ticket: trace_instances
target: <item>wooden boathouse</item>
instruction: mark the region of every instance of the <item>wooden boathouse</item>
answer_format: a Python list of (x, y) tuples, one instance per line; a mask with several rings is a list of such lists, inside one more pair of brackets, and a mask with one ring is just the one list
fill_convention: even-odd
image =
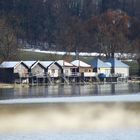
[[(96, 59), (91, 61), (89, 64), (84, 62), (80, 60), (75, 60), (71, 62), (68, 62), (64, 60), (50, 61), (7, 61), (3, 62), (0, 66), (0, 82), (5, 83), (28, 83), (32, 85), (44, 84), (63, 83), (69, 84), (70, 83), (80, 82), (84, 83), (89, 82), (96, 82), (104, 81), (104, 78), (106, 82), (117, 82), (118, 79), (123, 78), (128, 78), (129, 74), (129, 66), (126, 65), (120, 61), (116, 60), (112, 61), (108, 61), (110, 60), (104, 62), (99, 59)], [(114, 69), (114, 73), (112, 73), (112, 66)]]
[(0, 66), (0, 82), (9, 83), (14, 83), (15, 81), (20, 82), (24, 81), (28, 75), (28, 69), (27, 65), (24, 64), (23, 61), (7, 61), (3, 62)]

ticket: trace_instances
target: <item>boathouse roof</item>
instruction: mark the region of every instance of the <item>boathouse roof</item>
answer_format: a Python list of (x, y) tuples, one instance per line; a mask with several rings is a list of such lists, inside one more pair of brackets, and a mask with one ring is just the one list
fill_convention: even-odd
[(78, 60), (75, 60), (71, 62), (72, 64), (78, 67), (90, 67), (92, 66), (82, 61)]
[(119, 68), (128, 68), (129, 66), (121, 61), (116, 59), (117, 58), (109, 58), (107, 61), (107, 63), (111, 65), (112, 67)]
[(20, 64), (22, 62), (20, 61), (4, 61), (0, 66), (2, 68), (13, 68)]
[(30, 68), (38, 61), (21, 61), (29, 68)]
[(92, 67), (99, 68), (110, 68), (112, 67), (108, 64), (104, 62), (98, 58), (96, 59), (94, 59), (89, 62), (92, 66)]
[(56, 62), (54, 61), (40, 61), (40, 63), (43, 67), (47, 68), (48, 67), (52, 64)]
[(64, 60), (59, 60), (57, 61), (56, 61), (60, 66), (65, 67), (74, 67), (74, 65), (73, 64), (68, 62)]

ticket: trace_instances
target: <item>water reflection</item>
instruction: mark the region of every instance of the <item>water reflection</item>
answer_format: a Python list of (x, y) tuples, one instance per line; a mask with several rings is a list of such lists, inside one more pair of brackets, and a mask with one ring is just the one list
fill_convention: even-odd
[(22, 87), (7, 89), (0, 89), (0, 99), (18, 98), (22, 98), (41, 97), (52, 97), (61, 96), (59, 97), (66, 96), (85, 96), (90, 95), (88, 96), (101, 95), (109, 95), (124, 94), (128, 94), (139, 93), (140, 91), (140, 84), (136, 83), (127, 83), (119, 84), (113, 83), (111, 84), (106, 84), (82, 85), (62, 85), (44, 86), (38, 86), (26, 87)]

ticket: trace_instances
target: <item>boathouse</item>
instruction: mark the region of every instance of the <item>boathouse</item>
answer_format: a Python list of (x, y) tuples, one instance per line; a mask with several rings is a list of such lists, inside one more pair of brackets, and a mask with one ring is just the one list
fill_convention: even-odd
[(55, 61), (40, 61), (40, 63), (44, 68), (45, 66), (45, 73), (48, 77), (53, 78), (57, 78), (61, 76), (62, 71), (62, 67)]
[(71, 63), (68, 62), (64, 60), (58, 60), (57, 63), (62, 67), (63, 71), (63, 75), (67, 77), (69, 77), (73, 76), (77, 74), (77, 67)]
[(0, 66), (0, 82), (13, 83), (16, 81), (19, 82), (21, 82), (26, 79), (26, 78), (28, 74), (28, 67), (21, 61), (4, 61)]
[(93, 66), (93, 71), (97, 73), (98, 75), (103, 74), (106, 76), (104, 77), (108, 77), (111, 73), (111, 66), (104, 62), (98, 58), (96, 58), (92, 60), (88, 63), (91, 64), (92, 68)]
[(79, 74), (78, 76), (79, 73), (77, 71), (77, 67), (71, 63), (68, 62), (64, 60), (58, 60), (57, 62), (62, 68), (61, 82), (64, 83), (64, 82), (68, 84), (68, 83), (73, 82), (79, 81)]
[(119, 77), (128, 77), (129, 75), (129, 66), (121, 61), (116, 59), (117, 58), (111, 58), (107, 60), (106, 63), (111, 66), (111, 73)]
[(96, 76), (96, 74), (97, 73), (93, 72), (93, 67), (90, 65), (82, 61), (78, 60), (75, 60), (71, 62), (73, 65), (77, 66), (77, 70), (80, 74), (82, 78), (83, 77), (84, 82), (86, 79), (86, 81)]
[(41, 61), (39, 61), (35, 62), (30, 68), (30, 71), (32, 76), (40, 77), (40, 78), (44, 77), (45, 71), (45, 67), (39, 62)]

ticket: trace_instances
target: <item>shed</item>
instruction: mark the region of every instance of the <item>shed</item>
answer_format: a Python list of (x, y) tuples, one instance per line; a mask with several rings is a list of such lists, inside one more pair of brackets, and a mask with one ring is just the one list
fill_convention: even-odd
[(91, 64), (92, 68), (93, 66), (93, 71), (98, 73), (99, 74), (105, 74), (107, 78), (110, 74), (111, 72), (111, 66), (108, 64), (104, 62), (98, 58), (96, 58), (92, 60), (88, 63)]
[(111, 66), (111, 69), (112, 73), (121, 77), (128, 77), (129, 75), (129, 66), (121, 61), (116, 59), (117, 58), (110, 58), (105, 62)]
[(26, 78), (28, 74), (28, 67), (21, 61), (4, 61), (0, 66), (0, 78), (1, 82), (13, 83), (16, 79), (22, 78)]
[(93, 69), (92, 66), (80, 60), (75, 60), (71, 62), (73, 65), (77, 66), (78, 70), (79, 73), (84, 74), (84, 77), (91, 77), (95, 76), (95, 73), (93, 73)]
[(45, 73), (45, 67), (39, 62), (41, 61), (38, 61), (34, 63), (30, 68), (32, 76), (41, 77), (39, 78), (44, 77)]
[(62, 68), (57, 62), (53, 61), (40, 61), (40, 63), (44, 68), (45, 66), (46, 71), (45, 69), (45, 74), (49, 76), (49, 77), (56, 78), (60, 76), (62, 72)]
[(55, 61), (62, 67), (63, 71), (63, 74), (66, 76), (72, 76), (76, 71), (77, 67), (71, 63), (68, 62), (64, 60), (57, 60), (59, 61)]

